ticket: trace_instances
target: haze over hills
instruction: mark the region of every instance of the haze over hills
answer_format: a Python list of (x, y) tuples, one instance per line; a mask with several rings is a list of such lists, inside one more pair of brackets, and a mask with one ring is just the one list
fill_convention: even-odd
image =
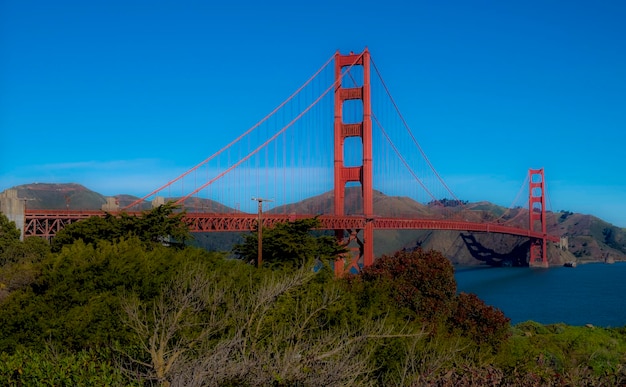
[[(504, 264), (525, 265), (529, 242), (526, 238), (508, 235), (429, 230), (377, 230), (375, 234), (375, 255), (389, 254), (401, 249), (418, 247), (439, 250), (455, 264), (470, 265), (485, 263), (496, 265)], [(563, 251), (549, 242), (549, 256), (551, 265), (559, 265), (566, 261), (576, 260), (580, 262), (609, 262), (626, 260), (626, 230), (612, 225), (594, 216), (567, 212), (548, 212), (547, 217), (548, 233), (568, 237), (568, 251)], [(519, 207), (511, 210), (488, 202), (466, 203), (445, 200), (435, 203), (423, 204), (406, 197), (388, 196), (379, 191), (374, 191), (374, 210), (379, 216), (398, 217), (456, 218), (471, 221), (494, 221), (512, 226), (527, 227), (528, 211)], [(36, 183), (13, 187), (17, 192), (19, 198), (25, 199), (27, 208), (34, 209), (67, 209), (100, 210), (107, 201), (107, 197), (78, 184), (56, 184)], [(333, 208), (333, 192), (328, 192), (296, 203), (275, 207), (265, 212), (272, 213), (304, 213), (319, 214), (322, 208)], [(207, 233), (201, 235), (195, 234), (196, 244), (212, 250), (229, 249), (232, 244), (241, 241), (238, 233)], [(185, 209), (189, 212), (235, 213), (239, 211), (208, 199), (192, 198), (185, 203)], [(358, 214), (362, 205), (358, 186), (346, 189), (346, 215)], [(133, 196), (121, 194), (113, 196), (121, 207), (128, 205), (138, 198)], [(150, 208), (150, 203), (143, 203), (142, 209)]]

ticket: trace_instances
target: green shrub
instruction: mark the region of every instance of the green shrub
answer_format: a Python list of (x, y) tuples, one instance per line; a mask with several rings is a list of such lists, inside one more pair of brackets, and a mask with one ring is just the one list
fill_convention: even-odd
[(56, 354), (50, 350), (45, 352), (26, 350), (20, 350), (10, 355), (6, 353), (0, 353), (0, 385), (5, 386), (133, 386), (142, 385), (138, 382), (130, 380), (127, 376), (123, 374), (120, 368), (109, 359), (113, 358), (110, 353), (99, 353), (95, 351), (81, 351), (77, 353), (63, 354)]
[(119, 310), (119, 298), (125, 294), (134, 291), (141, 299), (148, 300), (155, 298), (164, 283), (170, 279), (176, 268), (188, 262), (202, 262), (206, 265), (215, 264), (218, 255), (193, 248), (178, 250), (154, 245), (148, 250), (144, 243), (135, 238), (114, 243), (102, 241), (95, 245), (87, 245), (80, 241), (64, 248), (60, 253), (52, 255), (39, 264), (39, 273), (29, 285), (14, 291), (1, 301), (0, 316), (0, 351), (7, 351), (22, 347), (42, 349), (47, 340), (62, 348), (73, 350), (102, 346), (118, 341), (124, 343), (129, 341), (129, 334), (120, 321)]
[(626, 381), (626, 371), (623, 366), (626, 362), (626, 337), (622, 331), (618, 329), (570, 326), (564, 324), (542, 325), (531, 321), (517, 324), (513, 329), (513, 335), (503, 346), (497, 357), (497, 364), (506, 370), (509, 378), (533, 374), (545, 384), (554, 383), (554, 380), (563, 380), (563, 385), (620, 385)]

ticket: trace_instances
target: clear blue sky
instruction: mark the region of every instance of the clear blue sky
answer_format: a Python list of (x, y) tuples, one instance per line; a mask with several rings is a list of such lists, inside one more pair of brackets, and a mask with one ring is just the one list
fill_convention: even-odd
[(30, 182), (76, 182), (107, 195), (122, 193), (145, 194), (213, 153), (269, 112), (337, 51), (360, 51), (367, 46), (405, 116), (435, 167), (460, 199), (485, 200), (509, 206), (530, 167), (545, 168), (551, 209), (592, 214), (626, 228), (626, 1), (314, 1), (54, 1), (0, 0), (0, 190)]

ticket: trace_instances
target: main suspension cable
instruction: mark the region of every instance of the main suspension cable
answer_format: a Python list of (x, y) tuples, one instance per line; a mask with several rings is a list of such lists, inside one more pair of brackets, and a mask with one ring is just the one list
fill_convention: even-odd
[(130, 208), (144, 201), (148, 198), (168, 187), (204, 165), (228, 149), (257, 128), (266, 121), (290, 101), (298, 94), (314, 79), (325, 69), (334, 58), (333, 54), (307, 81), (294, 92), (284, 101), (262, 119), (250, 128), (228, 144), (203, 161), (174, 179), (141, 198), (124, 207), (123, 210)]
[(426, 155), (419, 143), (418, 143), (409, 126), (399, 109), (388, 88), (380, 72), (372, 58), (371, 62), (380, 80), (382, 85), (397, 113), (402, 122), (417, 148), (424, 159), (437, 178), (443, 186), (451, 195), (455, 200), (463, 205), (462, 201), (455, 195), (442, 178), (436, 170)]
[[(257, 153), (263, 148), (274, 140), (283, 133), (303, 116), (325, 96), (340, 83), (344, 75), (343, 74), (334, 82), (313, 102), (304, 110), (300, 113), (279, 131), (240, 160), (232, 165), (214, 178), (197, 188), (186, 196), (182, 197), (175, 202), (175, 204), (181, 204), (191, 196), (198, 192), (219, 179)], [(360, 54), (349, 67), (348, 70), (354, 66), (361, 58), (363, 54)]]

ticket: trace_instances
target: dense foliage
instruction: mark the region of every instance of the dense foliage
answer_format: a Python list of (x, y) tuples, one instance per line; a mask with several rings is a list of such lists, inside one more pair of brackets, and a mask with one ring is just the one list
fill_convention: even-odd
[(39, 238), (33, 237), (26, 238), (22, 243), (20, 240), (20, 232), (16, 227), (14, 222), (9, 222), (5, 215), (0, 213), (0, 303), (14, 291), (22, 288), (33, 282), (40, 272), (39, 263), (47, 257), (50, 251), (48, 243), (44, 240)]
[(623, 386), (626, 382), (626, 328), (607, 329), (590, 326), (568, 326), (564, 324), (543, 325), (530, 321), (514, 326), (512, 336), (497, 355), (495, 361), (504, 372), (505, 378), (510, 384), (529, 386), (534, 385), (584, 386)]
[[(320, 227), (321, 221), (315, 217), (291, 222), (279, 223), (272, 228), (262, 228), (262, 261), (270, 265), (277, 264), (281, 266), (287, 265), (297, 267), (315, 262), (327, 263), (333, 260), (340, 254), (346, 251), (337, 241), (334, 236), (324, 235), (316, 235), (311, 231)], [(244, 235), (244, 241), (240, 244), (235, 245), (233, 251), (241, 259), (248, 262), (256, 262), (258, 251), (258, 234), (256, 231)]]
[(453, 330), (458, 330), (463, 336), (470, 337), (477, 343), (482, 344), (487, 344), (497, 348), (504, 343), (510, 334), (509, 325), (510, 319), (505, 316), (500, 310), (486, 304), (474, 294), (460, 293), (457, 297), (453, 312), (448, 321), (449, 325)]
[[(163, 235), (163, 227), (153, 223), (147, 234), (137, 228), (147, 226), (136, 218), (125, 232), (106, 234), (111, 222), (94, 222), (89, 232), (93, 239), (77, 238), (53, 253), (42, 240), (19, 241), (10, 230), (0, 242), (3, 259), (0, 271), (0, 385), (64, 385), (257, 386), (326, 385), (457, 386), (620, 385), (626, 382), (626, 330), (560, 326), (544, 326), (530, 322), (511, 327), (502, 313), (471, 294), (457, 294), (452, 265), (435, 251), (407, 251), (380, 258), (361, 274), (337, 280), (326, 268), (313, 270), (317, 260), (331, 259), (331, 252), (338, 248), (309, 232), (312, 223), (285, 225), (281, 232), (267, 230), (279, 253), (270, 258), (271, 267), (258, 269), (243, 260), (235, 260), (191, 247), (170, 248), (149, 235)], [(169, 214), (152, 221), (169, 222)], [(1, 227), (10, 229), (9, 221)]]
[(176, 212), (177, 206), (172, 203), (166, 203), (151, 210), (143, 212), (141, 216), (136, 216), (125, 213), (115, 216), (108, 214), (103, 217), (94, 216), (85, 220), (70, 224), (57, 233), (52, 242), (52, 251), (59, 252), (63, 246), (71, 244), (78, 240), (91, 244), (101, 240), (114, 242), (124, 238), (135, 237), (147, 244), (153, 245), (158, 244), (165, 244), (183, 247), (185, 240), (189, 239), (189, 231), (182, 219), (185, 212)]
[(466, 346), (480, 352), (489, 353), (497, 352), (498, 348), (507, 340), (510, 330), (510, 320), (501, 311), (487, 305), (475, 295), (457, 294), (453, 266), (440, 252), (418, 249), (414, 251), (403, 251), (377, 259), (373, 265), (364, 269), (360, 275), (348, 279), (348, 283), (363, 307), (388, 313), (389, 305), (393, 305), (394, 313), (406, 320), (421, 322), (428, 333), (441, 336), (459, 336), (467, 341)]
[(443, 199), (429, 201), (427, 205), (430, 206), (453, 207), (464, 206), (468, 204), (468, 200), (451, 199), (445, 198)]
[(95, 351), (81, 351), (74, 353), (56, 353), (51, 350), (44, 351), (26, 350), (19, 350), (11, 354), (0, 352), (0, 383), (4, 386), (128, 386), (139, 386), (140, 382), (132, 382), (112, 359), (111, 353), (99, 353)]
[(423, 321), (435, 321), (442, 317), (446, 317), (450, 314), (456, 292), (456, 285), (453, 266), (441, 253), (434, 251), (426, 252), (419, 249), (412, 252), (404, 251), (398, 252), (391, 256), (384, 256), (376, 260), (372, 266), (363, 269), (361, 279), (367, 283), (384, 283), (384, 288), (388, 289), (389, 295), (397, 305), (407, 308), (416, 313), (417, 317)]
[(128, 342), (128, 335), (119, 318), (119, 298), (130, 291), (136, 293), (147, 299), (154, 297), (159, 291), (162, 284), (167, 281), (173, 270), (184, 262), (200, 260), (210, 262), (213, 256), (196, 249), (176, 250), (158, 246), (147, 250), (137, 238), (113, 243), (101, 240), (95, 247), (79, 241), (42, 261), (38, 269), (38, 275), (27, 285), (13, 291), (4, 307), (0, 309), (0, 321), (5, 321), (0, 326), (0, 350), (13, 350), (19, 345), (42, 349), (46, 342), (55, 342), (59, 347), (73, 349), (90, 348), (108, 345), (115, 341)]
[(20, 238), (20, 232), (17, 228), (14, 222), (10, 221), (4, 214), (0, 213), (0, 254), (4, 254), (5, 250), (12, 245), (17, 244)]

